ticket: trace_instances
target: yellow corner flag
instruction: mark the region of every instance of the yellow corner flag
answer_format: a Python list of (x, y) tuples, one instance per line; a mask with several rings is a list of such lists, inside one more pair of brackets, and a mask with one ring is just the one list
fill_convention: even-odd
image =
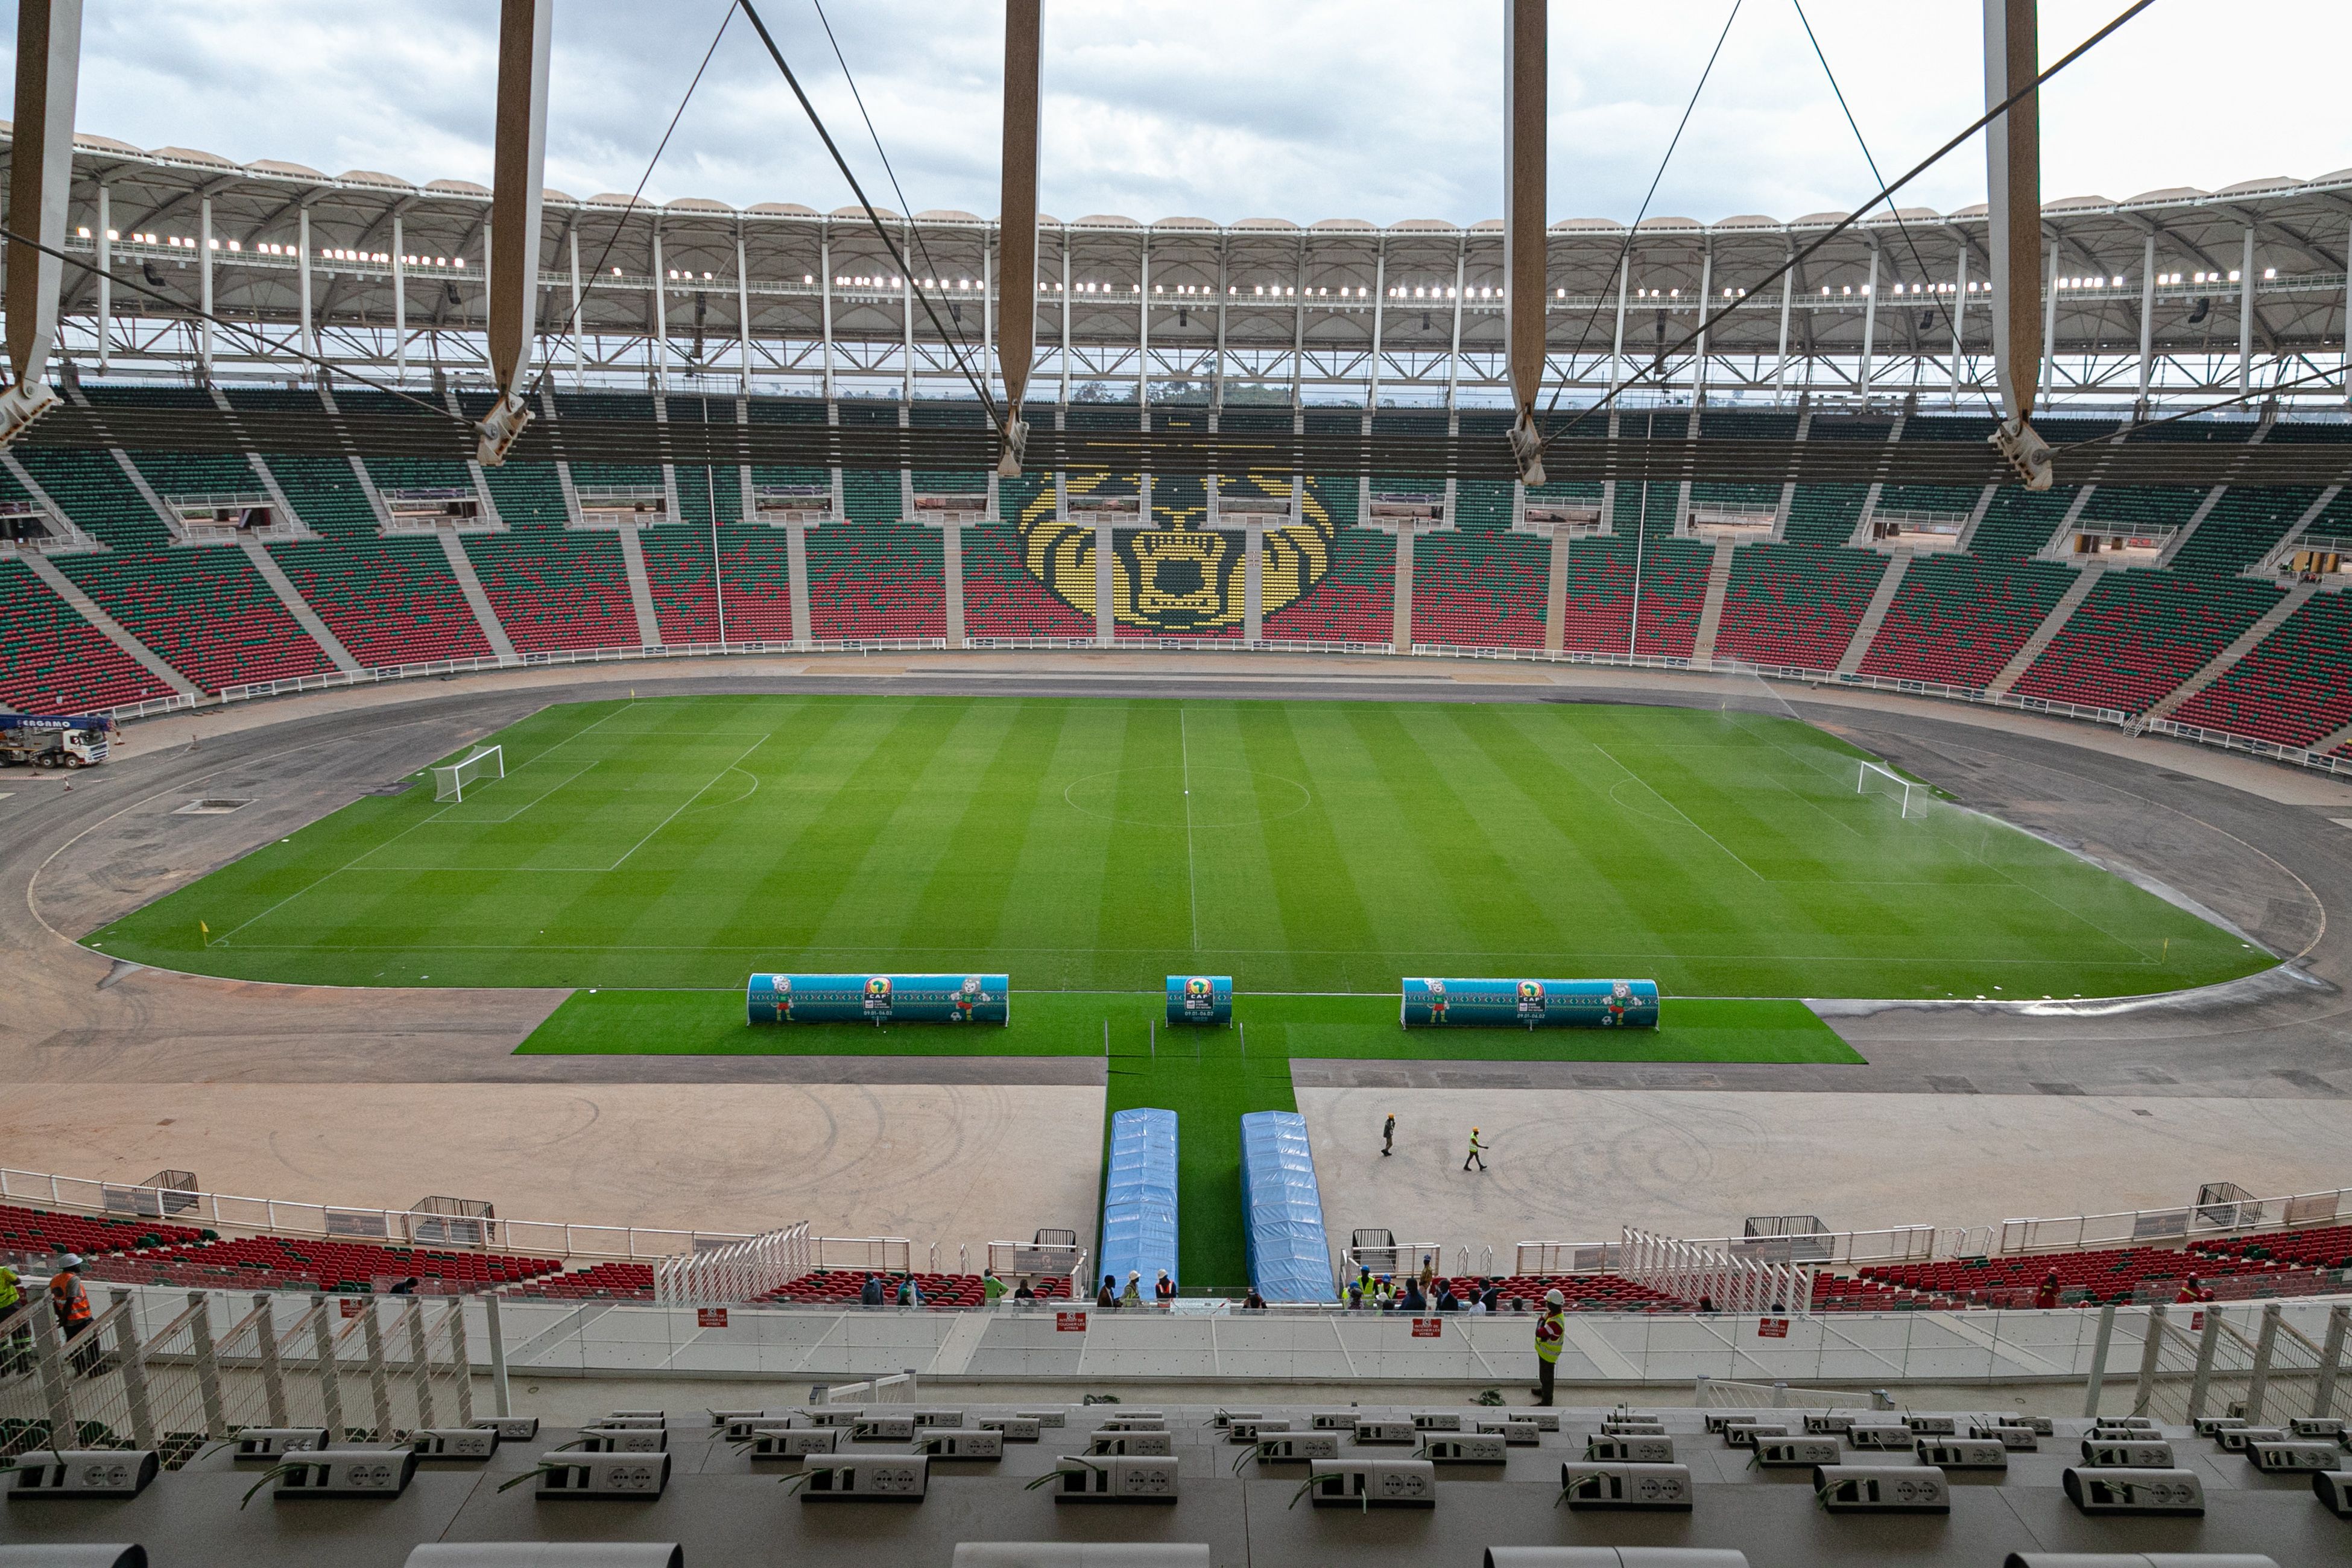
[(205, 935), (209, 935), (209, 928), (207, 923), (200, 919), (199, 924), (201, 932)]

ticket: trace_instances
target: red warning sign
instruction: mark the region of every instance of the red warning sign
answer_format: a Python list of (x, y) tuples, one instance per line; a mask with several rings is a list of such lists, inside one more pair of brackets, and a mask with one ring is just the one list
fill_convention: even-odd
[(1087, 1331), (1087, 1313), (1083, 1310), (1055, 1311), (1055, 1325), (1057, 1332), (1076, 1332), (1082, 1333)]
[(1785, 1340), (1789, 1335), (1790, 1320), (1785, 1318), (1763, 1318), (1759, 1321), (1758, 1334), (1759, 1338), (1773, 1338)]
[(1442, 1318), (1414, 1318), (1412, 1321), (1412, 1338), (1442, 1338), (1443, 1323)]
[(722, 1307), (702, 1307), (697, 1309), (697, 1323), (698, 1328), (727, 1328), (729, 1323), (729, 1309)]
[(345, 1319), (351, 1319), (362, 1316), (366, 1309), (366, 1304), (363, 1300), (346, 1299), (340, 1303), (341, 1316)]

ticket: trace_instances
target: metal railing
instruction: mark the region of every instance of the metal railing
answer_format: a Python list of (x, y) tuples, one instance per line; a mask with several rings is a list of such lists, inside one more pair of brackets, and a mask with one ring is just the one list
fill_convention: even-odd
[(913, 1242), (904, 1237), (823, 1237), (813, 1240), (813, 1268), (826, 1271), (867, 1271), (887, 1274), (914, 1273)]
[(1734, 1254), (1723, 1248), (1693, 1243), (1629, 1226), (1622, 1233), (1620, 1273), (1629, 1280), (1661, 1294), (1714, 1310), (1746, 1313), (1780, 1313), (1809, 1310), (1812, 1300), (1814, 1270), (1809, 1266), (1764, 1261)]
[[(2352, 1209), (2352, 1187), (2277, 1196), (2216, 1199), (2167, 1207), (2053, 1217), (2009, 1219), (1994, 1226), (1945, 1227), (1916, 1226), (1778, 1237), (1706, 1238), (1691, 1243), (1745, 1258), (1862, 1266), (2089, 1249), (2155, 1242), (2189, 1242), (2330, 1226)], [(1623, 1249), (1618, 1242), (1529, 1240), (1516, 1247), (1514, 1272), (1522, 1275), (1570, 1274), (1622, 1268)]]
[(815, 1251), (806, 1222), (799, 1223), (716, 1247), (663, 1258), (655, 1267), (656, 1301), (668, 1306), (751, 1301), (766, 1296), (812, 1271)]
[[(294, 694), (457, 674), (592, 664), (751, 656), (971, 650), (1250, 652), (1397, 657), (1393, 641), (1183, 637), (1122, 630), (1108, 644), (1093, 637), (967, 637), (960, 646), (943, 637), (738, 641), (556, 649), (522, 654), (433, 660), (226, 686), (214, 700), (221, 705)], [(2103, 705), (2077, 703), (1941, 682), (1723, 658), (1702, 661), (1677, 656), (1416, 642), (1407, 650), (1410, 657), (1748, 675), (1825, 688), (1849, 688), (1969, 703), (2079, 721), (2138, 733), (2148, 732), (2332, 774), (2352, 777), (2352, 760), (2167, 720), (2151, 720)], [(121, 721), (197, 708), (206, 699), (175, 696), (101, 709)]]
[(1072, 1297), (1089, 1296), (1087, 1269), (1088, 1251), (1084, 1246), (992, 1240), (985, 1249), (985, 1267), (1003, 1279), (1055, 1278), (1066, 1279)]
[[(250, 1234), (276, 1234), (400, 1245), (419, 1243), (454, 1250), (488, 1250), (449, 1238), (448, 1216), (432, 1212), (372, 1208), (153, 1187), (0, 1168), (0, 1201), (27, 1202), (94, 1214), (158, 1218), (160, 1223)], [(532, 1256), (650, 1260), (706, 1247), (745, 1240), (745, 1234), (508, 1219), (498, 1219), (499, 1251)]]
[(902, 1404), (910, 1401), (919, 1391), (919, 1378), (916, 1370), (910, 1369), (904, 1372), (845, 1384), (819, 1385), (812, 1389), (810, 1404), (819, 1405), (874, 1403)]
[[(1938, 1258), (1982, 1255), (1990, 1247), (1991, 1229), (1906, 1226), (1870, 1230), (1809, 1234), (1787, 1237), (1696, 1238), (1690, 1245), (1720, 1251), (1744, 1260), (1783, 1263), (1797, 1262), (1853, 1266), (1931, 1261)], [(1514, 1272), (1522, 1275), (1557, 1275), (1616, 1270), (1622, 1266), (1622, 1237), (1619, 1241), (1522, 1241), (1515, 1247)]]
[[(247, 1234), (276, 1234), (571, 1258), (654, 1261), (752, 1240), (742, 1233), (499, 1218), (474, 1241), (438, 1211), (368, 1208), (89, 1179), (0, 1167), (0, 1201)], [(2160, 1208), (2056, 1217), (2010, 1219), (1994, 1227), (1898, 1226), (1785, 1237), (1686, 1238), (1688, 1244), (1751, 1262), (1864, 1266), (1986, 1256), (2012, 1256), (2151, 1242), (2217, 1239), (2333, 1225), (2352, 1206), (2352, 1187), (2275, 1196), (2234, 1196)], [(904, 1237), (824, 1237), (803, 1235), (808, 1271), (864, 1269), (887, 1273), (915, 1272), (915, 1242)], [(1622, 1236), (1617, 1241), (1526, 1240), (1514, 1247), (1511, 1273), (1526, 1276), (1612, 1271), (1624, 1267)], [(986, 1266), (1003, 1275), (1066, 1277), (1075, 1294), (1085, 1294), (1087, 1248), (998, 1239), (985, 1246)], [(1394, 1244), (1396, 1258), (1417, 1272), (1423, 1255), (1445, 1269), (1447, 1243), (1419, 1241)], [(1491, 1250), (1475, 1260), (1465, 1244), (1454, 1247), (1454, 1274), (1492, 1273)], [(1355, 1248), (1339, 1255), (1350, 1278), (1360, 1264)], [(931, 1272), (942, 1263), (939, 1243), (926, 1253)], [(969, 1249), (959, 1248), (957, 1272), (969, 1272)]]
[[(1491, 1385), (1499, 1366), (1530, 1355), (1533, 1318), (1329, 1310), (1305, 1334), (1297, 1311), (1233, 1312), (1205, 1332), (1181, 1315), (1012, 1310), (954, 1321), (918, 1312), (853, 1318), (839, 1309), (761, 1303), (719, 1315), (688, 1308), (461, 1299), (380, 1298), (118, 1289), (90, 1331), (63, 1342), (43, 1306), (0, 1316), (0, 1342), (17, 1361), (0, 1384), (0, 1452), (25, 1452), (65, 1434), (86, 1447), (157, 1447), (173, 1466), (242, 1426), (325, 1426), (348, 1440), (388, 1443), (418, 1427), (465, 1424), (485, 1373), (494, 1410), (509, 1413), (509, 1375), (724, 1375), (829, 1385), (819, 1400), (869, 1403), (908, 1399), (928, 1379), (1251, 1378)], [(2269, 1421), (2334, 1415), (2344, 1404), (2352, 1304), (2334, 1300), (2083, 1310), (1708, 1316), (1579, 1313), (1561, 1361), (1563, 1382), (1696, 1387), (1701, 1406), (1887, 1406), (1903, 1385), (2032, 1384), (2080, 1389), (2085, 1415), (2125, 1407), (2179, 1422), (2204, 1413)]]
[(467, 1303), (398, 1298), (117, 1289), (86, 1331), (63, 1341), (46, 1309), (30, 1303), (0, 1321), (0, 1342), (12, 1364), (0, 1383), (0, 1455), (53, 1447), (155, 1449), (167, 1468), (176, 1468), (244, 1426), (324, 1426), (333, 1441), (394, 1442), (416, 1428), (471, 1423), (475, 1346), (488, 1345), (502, 1413), (505, 1396), (496, 1381), (495, 1317), (488, 1336), (468, 1336)]
[(2231, 1199), (2168, 1207), (2049, 1218), (2021, 1218), (2003, 1221), (1991, 1251), (2008, 1255), (2080, 1249), (2139, 1242), (2212, 1239), (2331, 1225), (2345, 1212), (2352, 1187), (2275, 1197)]
[(1830, 1410), (1893, 1410), (1894, 1403), (1883, 1389), (1869, 1391), (1858, 1405), (1856, 1391), (1798, 1387), (1783, 1382), (1758, 1383), (1699, 1374), (1695, 1380), (1694, 1405), (1700, 1410), (1719, 1409), (1743, 1410), (1784, 1408)]
[[(493, 1252), (572, 1260), (635, 1260), (654, 1263), (657, 1295), (669, 1279), (681, 1301), (751, 1300), (810, 1272), (833, 1271), (910, 1274), (918, 1271), (918, 1244), (906, 1237), (830, 1237), (812, 1236), (805, 1222), (759, 1235), (509, 1219), (456, 1220), (437, 1208), (379, 1209), (218, 1194), (186, 1185), (135, 1184), (0, 1168), (0, 1200), (119, 1218), (154, 1221), (159, 1237), (169, 1227), (236, 1234), (298, 1236), (459, 1252)], [(985, 1265), (1003, 1278), (1065, 1279), (1073, 1296), (1086, 1294), (1087, 1247), (998, 1239), (984, 1246)], [(921, 1253), (926, 1271), (941, 1273), (949, 1262), (943, 1243), (929, 1243)], [(954, 1248), (952, 1272), (970, 1273), (971, 1247)], [(202, 1262), (200, 1250), (167, 1255), (180, 1261)], [(432, 1295), (440, 1282), (425, 1279), (415, 1288)], [(310, 1289), (306, 1280), (286, 1288)]]

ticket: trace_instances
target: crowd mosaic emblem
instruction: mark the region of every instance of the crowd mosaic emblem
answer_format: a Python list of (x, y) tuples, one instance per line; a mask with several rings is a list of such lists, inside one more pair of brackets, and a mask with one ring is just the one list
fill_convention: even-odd
[[(1211, 635), (1243, 625), (1245, 609), (1243, 531), (1238, 517), (1214, 531), (1205, 527), (1206, 500), (1171, 508), (1155, 494), (1150, 528), (1116, 528), (1112, 573), (1114, 618), (1120, 626), (1171, 635)], [(1065, 604), (1090, 618), (1096, 614), (1096, 530), (1091, 518), (1056, 519), (1055, 489), (1047, 483), (1023, 510), (1018, 525), (1024, 568)], [(1322, 581), (1330, 570), (1334, 525), (1311, 485), (1304, 497), (1303, 521), (1265, 529), (1260, 592), (1263, 612), (1269, 615), (1300, 599)], [(1288, 498), (1290, 478), (1254, 476), (1223, 480), (1223, 495)], [(1073, 499), (1096, 492), (1115, 476), (1073, 474), (1067, 479), (1066, 492)], [(1132, 495), (1139, 488), (1137, 475), (1119, 475), (1120, 493)], [(1198, 480), (1183, 486), (1196, 496)], [(1168, 479), (1154, 488), (1174, 488)]]

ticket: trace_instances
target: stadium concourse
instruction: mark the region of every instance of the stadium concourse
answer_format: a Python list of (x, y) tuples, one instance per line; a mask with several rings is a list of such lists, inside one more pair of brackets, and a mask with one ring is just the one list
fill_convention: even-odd
[[(1508, 1258), (1524, 1239), (1615, 1240), (1622, 1226), (1721, 1237), (1755, 1213), (1820, 1214), (1834, 1228), (1995, 1226), (2008, 1217), (2179, 1205), (2208, 1181), (2266, 1194), (2335, 1188), (2352, 1122), (2341, 909), (2352, 869), (2352, 786), (2250, 758), (2047, 718), (1701, 673), (1139, 651), (747, 658), (711, 668), (520, 670), (346, 689), (136, 721), (102, 770), (12, 775), (0, 860), (16, 993), (0, 1026), (8, 1165), (129, 1182), (157, 1167), (199, 1170), (211, 1191), (404, 1209), (425, 1189), (493, 1198), (501, 1215), (740, 1232), (803, 1219), (824, 1236), (903, 1236), (954, 1252), (1055, 1226), (1094, 1234), (1107, 1063), (1088, 1057), (515, 1055), (562, 993), (414, 987), (318, 988), (220, 980), (108, 961), (76, 936), (553, 702), (715, 691), (945, 692), (1528, 702), (1569, 698), (1797, 713), (1956, 795), (2148, 882), (2289, 962), (2203, 994), (2075, 1005), (1818, 1005), (1862, 1063), (1483, 1061), (1292, 1059), (1291, 1079), (1312, 1135), (1335, 1254), (1361, 1225)], [(1457, 1170), (1471, 1124), (1496, 1146), (1486, 1176)], [(1398, 1115), (1400, 1159), (1377, 1154), (1380, 1118)], [(231, 812), (185, 814), (205, 799), (247, 801)]]

